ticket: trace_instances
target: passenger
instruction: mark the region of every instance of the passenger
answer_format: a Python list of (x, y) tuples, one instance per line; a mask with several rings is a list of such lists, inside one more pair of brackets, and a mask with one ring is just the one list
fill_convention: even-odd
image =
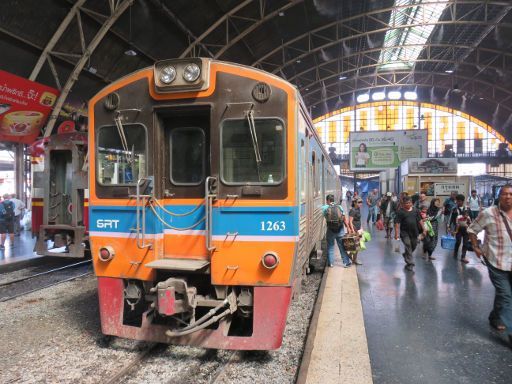
[(458, 250), (462, 241), (461, 262), (466, 263), (470, 262), (466, 259), (467, 247), (469, 239), (467, 230), (468, 226), (471, 221), (468, 211), (464, 208), (465, 196), (461, 194), (456, 195), (456, 207), (452, 210), (448, 224), (452, 235), (455, 235), (456, 240), (455, 245), (453, 256), (454, 258), (458, 258)]
[(398, 233), (399, 234), (405, 248), (403, 255), (407, 270), (413, 271), (414, 265), (412, 255), (418, 243), (418, 238), (419, 234), (424, 232), (421, 219), (420, 212), (413, 207), (411, 198), (407, 196), (403, 198), (403, 207), (397, 212), (395, 224), (395, 240), (399, 239)]
[(421, 211), (424, 207), (425, 210), (428, 210), (429, 206), (429, 204), (427, 200), (426, 194), (425, 192), (421, 192), (419, 195), (418, 199), (415, 204), (415, 208), (416, 208)]
[(16, 198), (16, 194), (12, 194), (11, 196), (11, 200), (14, 204), (15, 213), (14, 226), (14, 230), (15, 236), (20, 236), (21, 228), (21, 220), (23, 217), (24, 212), (25, 208), (25, 204), (20, 200)]
[(9, 234), (10, 240), (10, 247), (13, 248), (14, 246), (14, 217), (15, 219), (14, 210), (14, 203), (10, 199), (11, 196), (8, 193), (3, 195), (4, 200), (0, 204), (0, 249), (5, 249), (6, 234)]
[(447, 232), (450, 232), (449, 224), (449, 220), (452, 210), (455, 208), (456, 204), (456, 200), (457, 192), (453, 191), (452, 191), (449, 197), (445, 200), (443, 205), (444, 209), (444, 216), (445, 222), (447, 226)]
[[(362, 199), (358, 198), (353, 200), (351, 209), (349, 210), (348, 225), (349, 234), (350, 233), (358, 234), (359, 240), (363, 231), (361, 217), (361, 208), (363, 203)], [(352, 262), (357, 265), (363, 265), (358, 259), (358, 252), (354, 252), (351, 254)]]
[(344, 269), (350, 266), (351, 262), (342, 244), (342, 237), (345, 233), (345, 227), (348, 231), (348, 223), (344, 213), (342, 207), (334, 202), (334, 196), (330, 193), (326, 198), (326, 204), (322, 208), (323, 214), (326, 219), (327, 227), (326, 237), (328, 248), (328, 263), (329, 267), (334, 267), (335, 251), (335, 242), (337, 243), (342, 259)]
[(467, 204), (470, 210), (470, 216), (471, 220), (477, 219), (476, 218), (482, 209), (482, 202), (481, 198), (477, 195), (477, 191), (476, 190), (472, 190), (470, 195), (467, 200)]
[(346, 196), (347, 207), (350, 207), (352, 203), (352, 193), (349, 189), (348, 191), (347, 189)]
[(371, 220), (374, 225), (377, 219), (379, 196), (378, 191), (377, 189), (373, 189), (368, 195), (366, 201), (368, 208), (367, 224), (369, 224), (371, 218)]
[(387, 192), (380, 205), (381, 216), (383, 217), (385, 230), (386, 230), (386, 234), (385, 239), (391, 239), (391, 234), (393, 227), (393, 222), (396, 215), (397, 209), (397, 204), (393, 201), (391, 192)]
[[(488, 269), (489, 277), (495, 288), (495, 296), (493, 309), (489, 316), (491, 326), (502, 331), (507, 329), (509, 342), (512, 347), (512, 229), (512, 185), (506, 185), (501, 188), (499, 196), (499, 202), (497, 206), (492, 206), (484, 210), (470, 226), (468, 231), (472, 246), (477, 257), (483, 259)], [(477, 234), (485, 230), (485, 240), (482, 248), (478, 245)]]
[(442, 213), (441, 207), (441, 203), (439, 198), (433, 198), (427, 211), (427, 216), (431, 226), (432, 230), (427, 232), (423, 241), (423, 251), (428, 254), (428, 260), (435, 260), (435, 257), (432, 256), (435, 249), (437, 245), (439, 234), (439, 221), (441, 217)]

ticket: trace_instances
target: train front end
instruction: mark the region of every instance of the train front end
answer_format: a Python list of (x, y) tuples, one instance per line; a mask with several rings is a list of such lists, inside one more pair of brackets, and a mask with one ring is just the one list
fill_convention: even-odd
[(92, 255), (98, 282), (102, 333), (133, 339), (225, 349), (265, 350), (280, 348), (294, 283), (304, 267), (296, 259), (299, 220), (295, 174), (297, 136), (295, 132), (296, 90), (282, 79), (255, 69), (206, 59), (179, 59), (157, 62), (155, 66), (129, 75), (110, 85), (93, 98), (89, 105), (90, 129), (90, 234)]

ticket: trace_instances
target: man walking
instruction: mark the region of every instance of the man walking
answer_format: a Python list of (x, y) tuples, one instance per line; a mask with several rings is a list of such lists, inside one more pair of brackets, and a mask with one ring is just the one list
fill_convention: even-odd
[(10, 201), (10, 194), (4, 194), (3, 196), (4, 200), (0, 204), (0, 248), (1, 250), (5, 249), (6, 234), (9, 234), (10, 240), (10, 247), (13, 248), (14, 246), (14, 203)]
[(343, 262), (343, 267), (348, 268), (351, 264), (350, 259), (342, 244), (342, 237), (345, 233), (345, 228), (348, 228), (348, 222), (341, 206), (335, 203), (333, 194), (329, 194), (326, 198), (326, 202), (327, 204), (322, 207), (323, 214), (326, 220), (327, 228), (326, 236), (328, 248), (328, 263), (329, 267), (334, 267), (335, 251), (335, 242), (337, 243)]
[(377, 189), (373, 189), (368, 195), (366, 201), (368, 208), (367, 224), (369, 224), (371, 218), (373, 224), (376, 224), (375, 223), (377, 219), (377, 206), (379, 198), (378, 191)]
[[(484, 210), (470, 226), (468, 230), (470, 239), (475, 253), (478, 258), (483, 258), (488, 269), (489, 277), (495, 288), (495, 296), (493, 309), (489, 316), (490, 325), (501, 331), (507, 330), (510, 344), (512, 347), (512, 229), (512, 185), (506, 185), (501, 188), (499, 196), (499, 202), (497, 206), (492, 206)], [(485, 230), (485, 240), (481, 249), (478, 243), (477, 234)]]
[(461, 194), (456, 195), (456, 206), (452, 211), (448, 221), (450, 232), (455, 235), (456, 242), (453, 257), (458, 259), (458, 251), (462, 242), (461, 262), (466, 264), (470, 261), (466, 260), (467, 246), (469, 239), (467, 229), (468, 226), (466, 221), (468, 217), (464, 217), (465, 211), (464, 204), (465, 200), (465, 196)]
[(393, 225), (393, 220), (396, 214), (397, 208), (397, 204), (392, 199), (392, 193), (387, 191), (386, 197), (382, 199), (380, 206), (381, 215), (384, 219), (384, 225), (386, 232), (386, 239), (391, 238), (392, 227)]
[(11, 197), (10, 201), (14, 203), (14, 212), (15, 216), (14, 221), (14, 230), (15, 236), (20, 236), (21, 226), (21, 220), (23, 217), (23, 213), (25, 208), (25, 204), (20, 200), (16, 198), (16, 194), (12, 194)]
[(409, 196), (403, 198), (403, 207), (397, 212), (395, 224), (395, 239), (398, 240), (400, 236), (405, 248), (403, 255), (407, 270), (413, 271), (414, 265), (412, 254), (414, 251), (418, 243), (418, 235), (424, 231), (422, 226), (420, 212), (413, 207), (412, 200)]
[(470, 195), (467, 200), (467, 202), (470, 212), (470, 216), (471, 220), (477, 219), (476, 218), (482, 209), (482, 205), (481, 198), (477, 195), (477, 191), (476, 190), (472, 190)]

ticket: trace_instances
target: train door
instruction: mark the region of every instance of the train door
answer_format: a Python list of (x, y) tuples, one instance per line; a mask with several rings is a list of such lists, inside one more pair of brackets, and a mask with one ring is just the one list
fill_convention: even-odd
[[(308, 164), (307, 187), (307, 234), (308, 238), (307, 243), (307, 255), (310, 252), (314, 243), (314, 232), (313, 234), (314, 223), (315, 185), (315, 172), (316, 154), (310, 143), (307, 139), (308, 145), (307, 151), (308, 155)], [(308, 132), (308, 137), (311, 137), (312, 133)]]
[(161, 160), (163, 164), (161, 178), (163, 187), (161, 192), (160, 201), (165, 201), (163, 227), (164, 236), (163, 249), (163, 258), (179, 258), (208, 259), (208, 252), (206, 248), (205, 229), (205, 184), (211, 172), (210, 167), (210, 111), (208, 107), (176, 109), (161, 116), (161, 124), (163, 131), (163, 141), (162, 145), (164, 155)]

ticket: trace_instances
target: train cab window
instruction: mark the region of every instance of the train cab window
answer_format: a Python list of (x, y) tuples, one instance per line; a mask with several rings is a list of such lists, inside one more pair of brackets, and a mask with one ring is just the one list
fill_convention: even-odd
[(182, 128), (175, 128), (170, 135), (171, 171), (171, 180), (174, 185), (197, 185), (201, 184), (205, 176), (205, 135), (203, 130), (198, 127), (186, 127)]
[(280, 184), (284, 177), (284, 142), (285, 134), (284, 124), (280, 119), (254, 119), (254, 126), (251, 127), (248, 119), (225, 120), (222, 129), (222, 181), (227, 184), (249, 183), (260, 184)]
[(97, 144), (97, 178), (100, 184), (105, 185), (135, 185), (138, 179), (146, 176), (146, 131), (143, 125), (137, 124), (124, 124), (122, 133), (116, 126), (107, 126), (99, 128)]

